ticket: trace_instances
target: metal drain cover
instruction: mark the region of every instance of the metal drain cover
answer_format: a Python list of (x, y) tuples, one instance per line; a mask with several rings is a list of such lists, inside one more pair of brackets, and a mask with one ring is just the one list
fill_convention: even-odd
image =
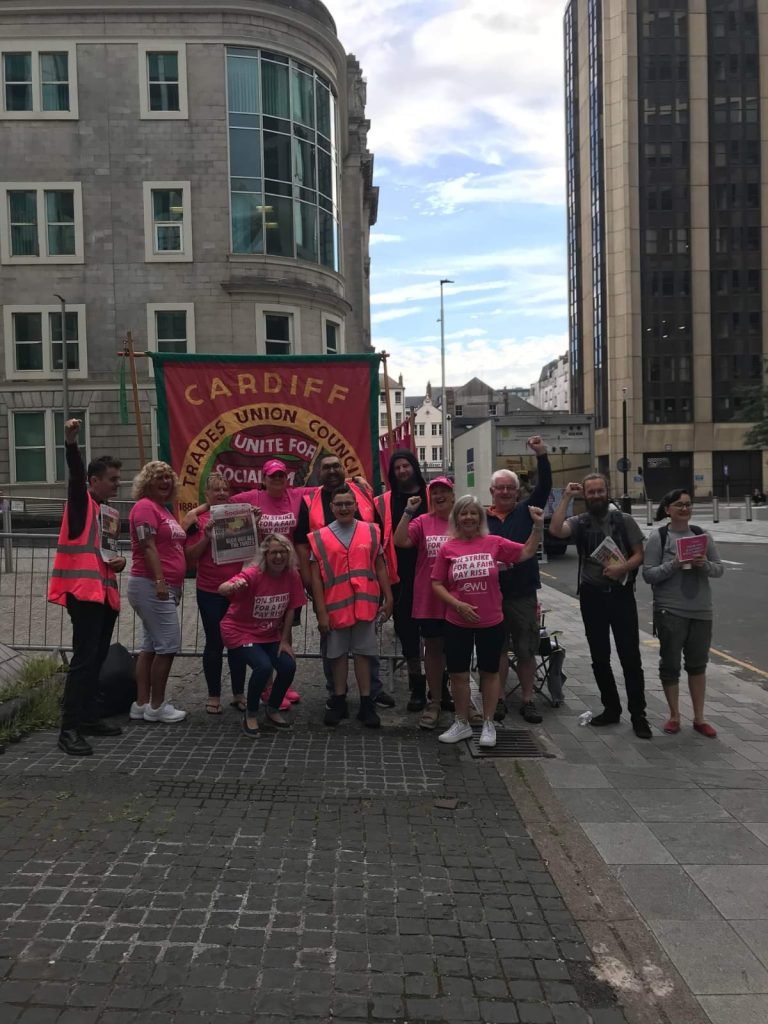
[(497, 728), (496, 734), (497, 738), (496, 746), (491, 748), (478, 747), (478, 741), (482, 729), (473, 727), (474, 737), (466, 742), (473, 757), (482, 759), (493, 758), (515, 758), (552, 757), (550, 753), (545, 750), (530, 730), (516, 730)]

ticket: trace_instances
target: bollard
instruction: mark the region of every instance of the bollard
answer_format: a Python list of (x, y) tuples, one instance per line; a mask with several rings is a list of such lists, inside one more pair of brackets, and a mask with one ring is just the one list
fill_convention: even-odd
[(12, 532), (12, 520), (10, 499), (3, 502), (3, 530), (5, 537), (3, 542), (5, 571), (8, 573), (14, 573), (13, 561)]
[(719, 523), (719, 498), (713, 496), (712, 501), (712, 513), (713, 523)]
[(646, 504), (646, 515), (647, 525), (649, 526), (653, 525), (654, 519), (653, 501), (648, 500)]
[(751, 522), (753, 517), (752, 514), (752, 497), (746, 494), (745, 499), (745, 517), (747, 522)]

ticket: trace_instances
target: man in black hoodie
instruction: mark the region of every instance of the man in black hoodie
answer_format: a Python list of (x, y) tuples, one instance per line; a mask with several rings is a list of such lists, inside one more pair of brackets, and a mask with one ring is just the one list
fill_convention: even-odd
[(422, 670), (419, 630), (412, 616), (413, 587), (417, 552), (415, 548), (395, 548), (392, 539), (393, 528), (400, 522), (409, 497), (419, 495), (423, 501), (418, 514), (427, 512), (426, 484), (414, 453), (408, 449), (397, 449), (392, 453), (388, 470), (389, 489), (374, 500), (384, 529), (383, 544), (387, 564), (392, 579), (394, 568), (400, 581), (392, 584), (394, 602), (393, 623), (407, 663), (411, 696), (407, 706), (409, 711), (422, 711), (426, 704), (426, 678)]

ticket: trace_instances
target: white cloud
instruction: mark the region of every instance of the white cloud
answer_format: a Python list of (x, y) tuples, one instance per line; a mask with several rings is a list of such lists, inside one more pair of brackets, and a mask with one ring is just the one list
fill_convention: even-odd
[(495, 166), (507, 164), (511, 155), (523, 156), (532, 166), (562, 164), (563, 112), (562, 2), (553, 0), (455, 0), (449, 7), (441, 0), (385, 0), (373, 6), (354, 0), (328, 0), (344, 46), (358, 56), (368, 82), (368, 115), (371, 119), (371, 144), (374, 151), (405, 164), (428, 163), (441, 154), (462, 154)]
[[(481, 337), (487, 334), (486, 329), (476, 328), (469, 328), (445, 334), (445, 341), (464, 339), (462, 338), (472, 338)], [(414, 339), (414, 343), (423, 344), (438, 342), (441, 340), (440, 335), (429, 335)]]
[(397, 320), (421, 312), (422, 307), (416, 306), (405, 307), (388, 310), (375, 311), (371, 315), (371, 323), (376, 324), (388, 321)]
[(427, 194), (426, 206), (435, 211), (448, 214), (459, 208), (480, 203), (485, 204), (518, 203), (563, 206), (565, 199), (565, 184), (563, 167), (556, 166), (536, 169), (519, 169), (492, 175), (469, 173), (456, 178), (429, 183), (426, 188)]
[[(371, 305), (398, 304), (404, 302), (435, 299), (439, 301), (440, 290), (439, 280), (433, 282), (405, 285), (388, 291), (376, 293), (371, 296)], [(449, 287), (451, 294), (497, 290), (505, 288), (509, 282), (503, 280), (460, 285), (453, 284)]]
[(378, 233), (374, 231), (371, 233), (369, 241), (370, 246), (385, 244), (391, 244), (403, 241), (403, 236), (396, 234)]

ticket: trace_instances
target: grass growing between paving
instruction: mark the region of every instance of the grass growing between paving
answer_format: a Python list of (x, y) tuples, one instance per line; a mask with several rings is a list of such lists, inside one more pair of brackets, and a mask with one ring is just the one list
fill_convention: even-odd
[(40, 656), (29, 660), (13, 682), (0, 687), (0, 708), (10, 700), (21, 699), (18, 712), (6, 721), (0, 723), (0, 745), (16, 741), (35, 730), (51, 728), (58, 724), (63, 686), (62, 665), (58, 659), (46, 656)]

